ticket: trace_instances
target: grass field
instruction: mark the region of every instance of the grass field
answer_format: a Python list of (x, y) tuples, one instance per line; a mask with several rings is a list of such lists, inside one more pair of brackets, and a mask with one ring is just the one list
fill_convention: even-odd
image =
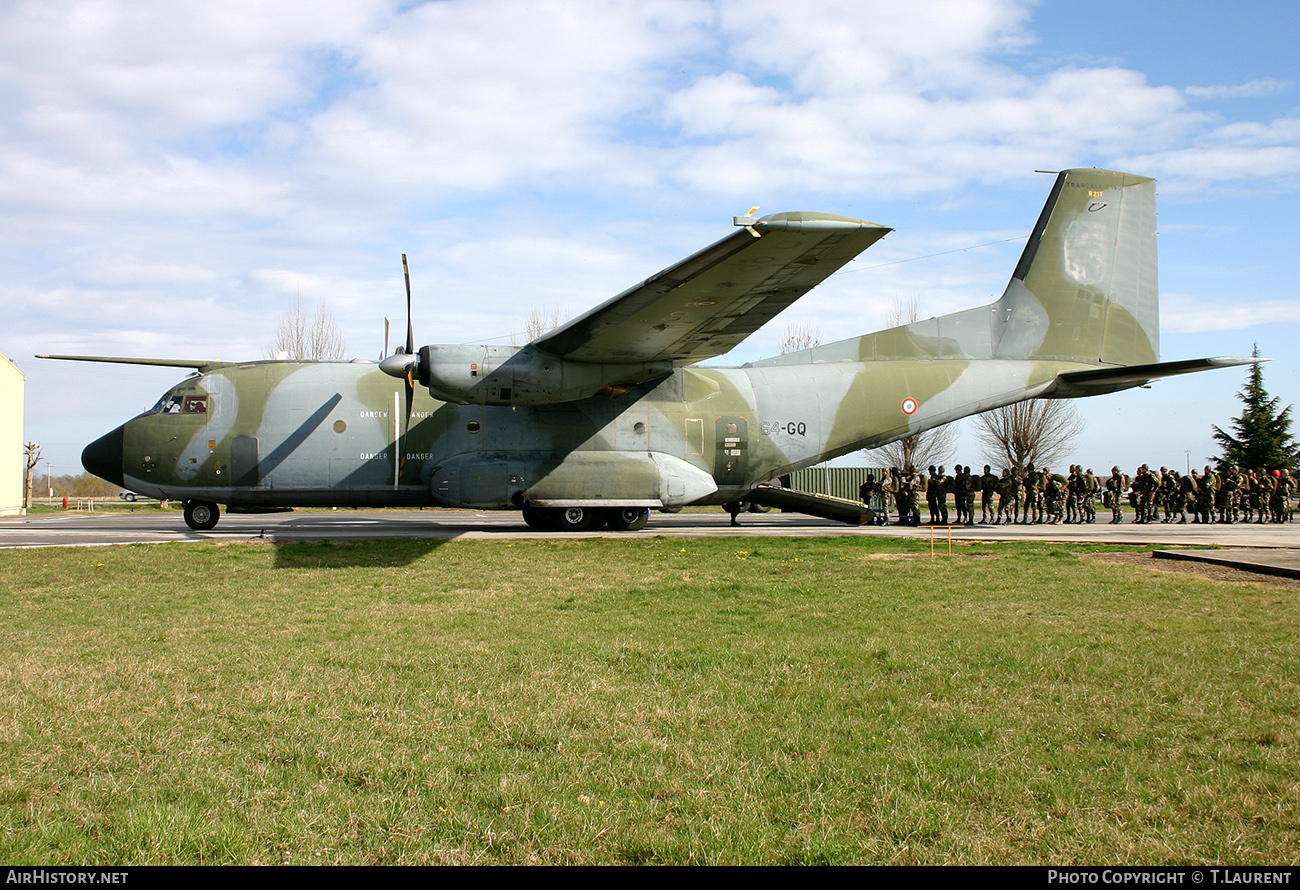
[(1300, 609), (1294, 589), (1206, 580), (1093, 560), (1094, 547), (1039, 544), (965, 545), (954, 558), (923, 558), (924, 543), (862, 538), (689, 540), (640, 537), (578, 541), (148, 546), (0, 552), (0, 861), (15, 863), (1295, 863), (1300, 860)]

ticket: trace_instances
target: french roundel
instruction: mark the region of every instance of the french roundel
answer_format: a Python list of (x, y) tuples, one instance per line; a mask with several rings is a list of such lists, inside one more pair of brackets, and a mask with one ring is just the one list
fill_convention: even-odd
[(918, 409), (918, 404), (916, 400), (910, 397), (903, 399), (901, 405), (901, 409), (905, 415), (912, 415)]

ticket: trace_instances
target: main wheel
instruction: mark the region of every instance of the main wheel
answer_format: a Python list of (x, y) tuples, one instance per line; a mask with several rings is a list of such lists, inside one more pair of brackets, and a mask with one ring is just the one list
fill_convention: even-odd
[(526, 524), (531, 528), (537, 530), (553, 530), (553, 526), (550, 521), (549, 511), (539, 508), (525, 507), (522, 511), (522, 517)]
[(626, 507), (624, 508), (613, 508), (608, 511), (607, 524), (613, 531), (635, 531), (645, 527), (649, 518), (649, 509), (642, 507)]
[(218, 505), (209, 502), (191, 500), (184, 503), (184, 517), (187, 524), (191, 529), (198, 531), (209, 530), (215, 527), (218, 522), (220, 513)]
[(595, 516), (595, 512), (592, 508), (584, 507), (565, 507), (550, 510), (552, 527), (560, 531), (585, 531), (592, 526)]

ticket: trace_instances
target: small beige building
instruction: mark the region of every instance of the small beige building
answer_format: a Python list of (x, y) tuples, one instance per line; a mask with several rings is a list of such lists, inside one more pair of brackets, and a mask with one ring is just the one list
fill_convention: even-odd
[(0, 516), (21, 512), (23, 504), (24, 447), (23, 434), (25, 376), (8, 358), (0, 353), (0, 455), (4, 455), (0, 462)]

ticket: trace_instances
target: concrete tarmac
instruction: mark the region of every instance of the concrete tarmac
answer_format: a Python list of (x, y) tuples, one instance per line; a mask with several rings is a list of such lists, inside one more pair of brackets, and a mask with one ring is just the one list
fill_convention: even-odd
[(1300, 549), (1279, 547), (1267, 549), (1233, 550), (1155, 550), (1152, 555), (1156, 558), (1182, 560), (1215, 564), (1257, 573), (1300, 579)]

